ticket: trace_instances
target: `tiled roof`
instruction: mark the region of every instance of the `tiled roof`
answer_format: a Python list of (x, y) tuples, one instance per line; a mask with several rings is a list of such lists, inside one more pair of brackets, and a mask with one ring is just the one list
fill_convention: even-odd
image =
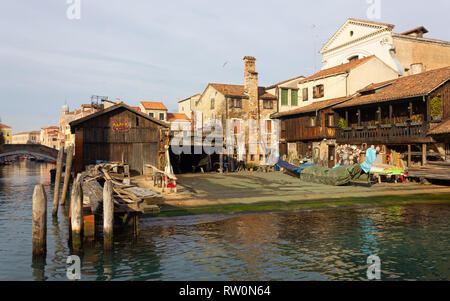
[(347, 72), (370, 60), (371, 59), (375, 58), (375, 54), (370, 56), (366, 57), (343, 64), (326, 69), (320, 71), (311, 76), (308, 77), (301, 81), (301, 82), (305, 82), (322, 77), (331, 75), (336, 74)]
[(265, 89), (271, 89), (288, 82), (303, 78), (304, 78), (306, 77), (302, 75), (300, 76), (299, 76), (283, 81), (270, 86)]
[(144, 107), (145, 109), (150, 110), (168, 110), (162, 102), (150, 102), (142, 101), (141, 103)]
[[(334, 106), (336, 108), (340, 108), (372, 103), (392, 100), (413, 97), (426, 95), (428, 94), (446, 82), (450, 79), (450, 66), (433, 70), (414, 75), (402, 77), (395, 80), (388, 81), (374, 85), (373, 88), (381, 87), (385, 84), (385, 87), (375, 93), (356, 96), (352, 99), (342, 104)], [(370, 86), (362, 90), (368, 92)]]
[(197, 94), (193, 95), (189, 97), (179, 101), (177, 102), (179, 103), (183, 102), (197, 96), (201, 96), (201, 94)]
[(449, 134), (450, 132), (450, 118), (448, 118), (448, 119), (436, 127), (434, 129), (430, 130), (428, 134), (431, 135)]
[(41, 129), (48, 130), (55, 129), (59, 129), (59, 127), (57, 126), (47, 126), (49, 127), (44, 127)]
[[(243, 85), (238, 85), (222, 84), (210, 83), (212, 84), (208, 84), (213, 87), (221, 93), (225, 95), (225, 96), (234, 97), (248, 98), (248, 97), (245, 93)], [(263, 87), (258, 87), (258, 97), (261, 99), (278, 99), (275, 95), (265, 92), (266, 89)]]
[(134, 106), (130, 106), (131, 108), (139, 112), (141, 111), (139, 107), (137, 106), (138, 107)]
[(11, 127), (4, 124), (1, 124), (0, 122), (0, 128), (11, 128)]
[(279, 117), (295, 115), (305, 113), (312, 112), (326, 108), (343, 102), (351, 98), (352, 97), (339, 97), (341, 98), (337, 98), (321, 101), (317, 101), (312, 103), (312, 104), (288, 111), (276, 113), (271, 116), (274, 118), (279, 118)]
[(187, 116), (183, 113), (167, 113), (167, 120), (170, 122), (178, 120), (189, 120), (188, 116)]
[(32, 134), (40, 134), (40, 131), (31, 131), (27, 132), (22, 132), (14, 134), (13, 136), (19, 135)]

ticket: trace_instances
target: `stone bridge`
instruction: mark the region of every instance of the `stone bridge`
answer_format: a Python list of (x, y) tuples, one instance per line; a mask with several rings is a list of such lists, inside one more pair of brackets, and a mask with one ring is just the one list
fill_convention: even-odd
[(0, 158), (5, 156), (22, 155), (29, 155), (37, 157), (42, 157), (51, 160), (57, 160), (58, 150), (43, 145), (37, 144), (2, 144), (0, 147)]

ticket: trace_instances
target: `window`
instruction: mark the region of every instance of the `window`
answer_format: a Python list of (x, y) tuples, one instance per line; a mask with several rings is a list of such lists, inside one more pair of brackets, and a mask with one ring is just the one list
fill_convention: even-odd
[(8, 131), (7, 134), (8, 138), (10, 135), (10, 133)]
[(350, 57), (348, 59), (349, 62), (355, 61), (359, 59), (359, 56), (357, 55)]
[(298, 90), (291, 90), (291, 106), (298, 106)]
[(328, 114), (327, 117), (327, 127), (335, 127), (334, 114)]
[(272, 120), (266, 120), (265, 123), (266, 133), (268, 133), (268, 134), (272, 132)]
[(308, 88), (303, 88), (302, 92), (303, 96), (302, 94), (302, 100), (304, 101), (308, 101)]
[(420, 63), (416, 64), (412, 64), (411, 67), (411, 74), (417, 74), (422, 72), (423, 70), (423, 65)]
[(236, 119), (235, 120), (234, 118), (233, 123), (234, 134), (239, 134), (240, 132), (240, 120)]
[(210, 103), (210, 108), (211, 110), (214, 109), (215, 103), (215, 98), (211, 98)]
[(281, 105), (283, 106), (287, 106), (288, 104), (288, 90), (286, 89), (281, 89)]
[(231, 99), (230, 102), (230, 108), (242, 108), (242, 100), (240, 99)]
[(136, 117), (136, 127), (140, 126), (139, 125), (139, 119), (140, 118)]
[(310, 119), (309, 126), (311, 127), (315, 127), (316, 125), (316, 117), (314, 116), (315, 117), (310, 117)]
[(263, 100), (263, 108), (266, 109), (273, 109), (273, 104), (272, 100)]
[(263, 155), (260, 154), (259, 157), (259, 161), (263, 161), (263, 157), (264, 159)]
[(254, 154), (250, 155), (250, 161), (254, 161), (254, 155), (252, 155)]
[(154, 117), (154, 113), (150, 112), (149, 115), (150, 117)]
[(315, 87), (314, 85), (313, 94), (313, 98), (320, 98), (324, 97), (324, 85), (316, 85)]
[(164, 113), (159, 113), (159, 119), (161, 120), (165, 120), (164, 115)]

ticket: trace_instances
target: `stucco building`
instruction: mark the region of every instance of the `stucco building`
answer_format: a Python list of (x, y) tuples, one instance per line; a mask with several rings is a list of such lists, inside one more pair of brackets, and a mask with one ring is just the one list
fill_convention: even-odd
[(12, 144), (12, 131), (10, 126), (0, 123), (0, 134), (3, 135), (3, 140), (5, 144)]
[(188, 98), (182, 100), (178, 102), (178, 113), (187, 114), (185, 115), (192, 119), (192, 114), (194, 106), (195, 106), (195, 102), (197, 102), (201, 96), (201, 94), (196, 94)]
[(12, 144), (40, 144), (40, 131), (30, 131), (28, 132), (21, 132), (13, 135), (12, 140)]
[[(239, 135), (245, 137), (245, 151), (238, 151), (236, 147), (233, 152), (226, 150), (227, 154), (232, 154), (238, 159), (251, 163), (258, 164), (266, 158), (266, 151), (261, 149), (258, 144), (263, 135), (271, 135), (272, 124), (269, 116), (277, 110), (277, 96), (267, 92), (265, 88), (258, 86), (258, 74), (255, 70), (255, 66), (256, 58), (247, 55), (244, 59), (244, 85), (240, 85), (209, 83), (199, 99), (194, 104), (193, 110), (202, 113), (202, 122), (204, 128), (209, 120), (217, 120), (221, 123), (226, 136), (227, 122), (228, 119), (232, 124), (231, 135), (235, 142), (235, 147)], [(249, 121), (254, 119), (256, 133), (251, 134), (249, 130)], [(257, 151), (251, 154), (251, 150)]]
[(322, 55), (322, 69), (326, 69), (364, 57), (375, 55), (392, 68), (398, 71), (399, 75), (410, 75), (447, 66), (450, 61), (450, 42), (424, 37), (428, 30), (422, 26), (407, 31), (402, 33), (393, 33), (395, 25), (378, 22), (349, 18), (337, 31), (323, 47), (320, 51)]
[(161, 102), (155, 102), (141, 101), (139, 105), (140, 112), (141, 112), (159, 120), (163, 121), (167, 121), (167, 111), (168, 111), (165, 105)]

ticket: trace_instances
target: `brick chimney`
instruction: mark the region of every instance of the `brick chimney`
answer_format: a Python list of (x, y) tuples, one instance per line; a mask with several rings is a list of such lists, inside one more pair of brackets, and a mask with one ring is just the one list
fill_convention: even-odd
[(248, 108), (250, 113), (257, 113), (258, 95), (258, 74), (255, 70), (255, 63), (256, 59), (251, 56), (245, 56), (243, 60), (244, 60), (244, 90), (245, 94), (250, 98), (248, 102), (249, 106)]

